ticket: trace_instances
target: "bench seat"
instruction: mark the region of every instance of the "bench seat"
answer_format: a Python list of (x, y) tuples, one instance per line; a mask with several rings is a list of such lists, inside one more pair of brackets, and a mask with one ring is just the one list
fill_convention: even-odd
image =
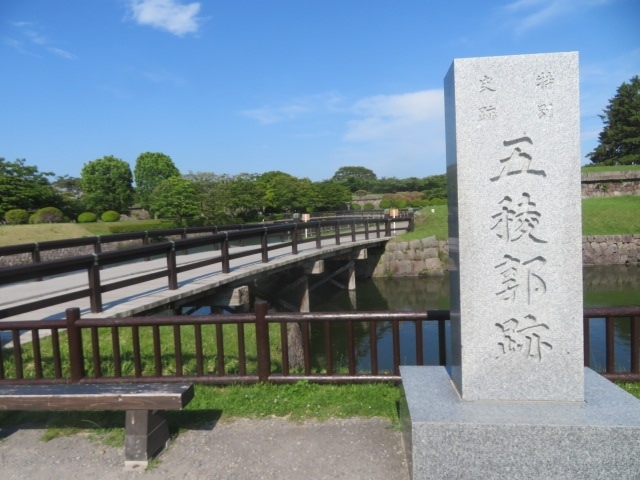
[(0, 410), (67, 410), (72, 411), (95, 410), (126, 410), (125, 427), (125, 468), (129, 469), (147, 466), (150, 459), (162, 450), (169, 440), (169, 431), (163, 410), (178, 410), (184, 408), (194, 396), (193, 384), (58, 384), (56, 385), (5, 385), (0, 387)]

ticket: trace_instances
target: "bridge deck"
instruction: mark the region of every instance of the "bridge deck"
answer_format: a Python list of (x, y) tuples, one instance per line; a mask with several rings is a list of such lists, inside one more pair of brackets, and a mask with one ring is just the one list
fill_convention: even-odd
[[(89, 297), (78, 299), (66, 304), (61, 304), (5, 318), (5, 320), (27, 320), (64, 318), (66, 308), (73, 307), (80, 308), (81, 314), (95, 318), (133, 316), (190, 297), (214, 291), (219, 287), (249, 279), (263, 273), (345, 253), (358, 247), (365, 247), (385, 243), (389, 238), (373, 238), (365, 241), (364, 235), (358, 235), (355, 242), (343, 237), (340, 245), (335, 245), (335, 240), (329, 239), (323, 240), (321, 249), (316, 248), (315, 242), (299, 243), (297, 256), (291, 253), (291, 247), (285, 247), (269, 251), (269, 263), (262, 263), (260, 253), (230, 260), (230, 273), (224, 274), (219, 263), (181, 273), (178, 278), (178, 289), (169, 291), (166, 277), (103, 293), (103, 313), (91, 313)], [(4, 308), (29, 303), (42, 298), (55, 296), (75, 290), (86, 289), (88, 285), (87, 272), (81, 272), (48, 279), (38, 282), (28, 282), (0, 287), (0, 307)], [(166, 258), (126, 264), (103, 269), (100, 275), (103, 286), (115, 280), (166, 269)], [(177, 256), (177, 265), (183, 265), (212, 257), (220, 253), (210, 251)], [(256, 248), (252, 247), (231, 247), (230, 254)]]

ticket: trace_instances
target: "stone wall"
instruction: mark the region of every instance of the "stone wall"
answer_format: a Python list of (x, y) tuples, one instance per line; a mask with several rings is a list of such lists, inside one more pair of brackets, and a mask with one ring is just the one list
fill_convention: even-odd
[(640, 234), (632, 235), (583, 236), (583, 265), (608, 265), (631, 264), (640, 264)]
[[(438, 241), (434, 236), (424, 239), (405, 242), (388, 242), (373, 271), (373, 276), (380, 277), (391, 276), (395, 277), (404, 276), (436, 275), (441, 274), (448, 268), (448, 246), (446, 241)], [(628, 235), (583, 236), (583, 265), (601, 265), (640, 264), (640, 234)]]
[(633, 170), (629, 171), (588, 172), (581, 175), (582, 198), (608, 197), (626, 195), (640, 195), (640, 170)]
[(392, 276), (412, 276), (442, 274), (448, 267), (448, 246), (446, 241), (439, 241), (433, 236), (427, 238), (405, 242), (387, 242), (385, 249), (374, 271), (373, 275), (377, 277)]

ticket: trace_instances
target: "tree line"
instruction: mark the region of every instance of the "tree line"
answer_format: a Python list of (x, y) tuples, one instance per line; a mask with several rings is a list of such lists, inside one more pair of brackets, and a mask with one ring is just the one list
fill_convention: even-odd
[(94, 221), (98, 218), (109, 221), (137, 206), (136, 212), (148, 213), (159, 218), (174, 218), (181, 223), (188, 218), (204, 223), (221, 223), (255, 221), (272, 214), (315, 212), (349, 209), (352, 205), (352, 197), (368, 193), (395, 194), (400, 191), (414, 192), (407, 197), (388, 195), (386, 200), (392, 207), (394, 202), (407, 203), (405, 198), (412, 198), (418, 207), (419, 200), (446, 196), (446, 177), (441, 175), (418, 179), (377, 178), (374, 172), (363, 167), (341, 167), (331, 179), (315, 182), (280, 171), (270, 171), (262, 174), (244, 173), (233, 175), (198, 172), (181, 173), (169, 156), (158, 152), (146, 152), (137, 157), (133, 171), (127, 162), (111, 155), (88, 162), (82, 168), (80, 177), (60, 176), (50, 180), (54, 173), (42, 172), (22, 159), (10, 162), (0, 158), (0, 217), (8, 223), (37, 223), (69, 220)]

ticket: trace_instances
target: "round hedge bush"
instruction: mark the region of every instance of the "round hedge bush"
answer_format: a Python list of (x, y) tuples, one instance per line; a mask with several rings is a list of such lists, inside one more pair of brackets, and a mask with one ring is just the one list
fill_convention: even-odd
[(351, 209), (355, 211), (361, 210), (361, 205), (357, 203), (352, 203), (351, 205)]
[(58, 223), (62, 222), (64, 218), (64, 214), (58, 208), (54, 207), (45, 207), (36, 211), (29, 219), (29, 223)]
[(97, 221), (97, 214), (96, 214), (92, 212), (82, 212), (78, 217), (78, 223), (92, 223)]
[(101, 216), (101, 220), (104, 222), (115, 222), (119, 220), (121, 215), (117, 212), (113, 211), (105, 211)]
[(23, 224), (27, 224), (29, 220), (29, 214), (26, 210), (22, 209), (13, 209), (6, 212), (4, 216), (5, 222), (8, 224), (14, 225)]
[(365, 203), (363, 209), (366, 210), (373, 210), (375, 209), (375, 205), (372, 203)]

